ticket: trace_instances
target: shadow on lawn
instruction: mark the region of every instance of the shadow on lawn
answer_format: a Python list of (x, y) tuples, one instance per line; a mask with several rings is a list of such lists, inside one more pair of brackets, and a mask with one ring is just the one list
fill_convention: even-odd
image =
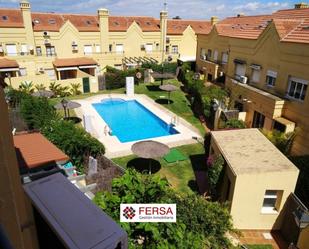
[(130, 160), (127, 164), (127, 168), (133, 168), (139, 172), (142, 173), (149, 173), (149, 167), (151, 163), (151, 173), (153, 174), (157, 172), (161, 169), (161, 165), (159, 161), (152, 159), (137, 158)]
[(191, 163), (195, 176), (195, 180), (193, 180), (189, 181), (188, 185), (194, 192), (198, 192), (201, 194), (203, 194), (208, 191), (209, 187), (208, 185), (207, 174), (206, 162), (206, 158), (205, 154), (199, 154), (195, 155), (191, 155), (190, 158)]
[(172, 100), (170, 100), (168, 104), (168, 99), (156, 99), (155, 102), (159, 104), (165, 104), (163, 105), (172, 104), (175, 102)]
[(148, 85), (146, 86), (149, 91), (162, 91), (159, 87), (159, 85)]

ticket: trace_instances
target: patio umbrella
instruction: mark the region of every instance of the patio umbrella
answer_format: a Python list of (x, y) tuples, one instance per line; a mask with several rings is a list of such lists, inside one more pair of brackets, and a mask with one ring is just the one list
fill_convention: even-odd
[(49, 98), (53, 96), (54, 94), (54, 92), (47, 90), (39, 90), (37, 91), (33, 93), (32, 92), (32, 96), (39, 97), (44, 97)]
[(163, 79), (171, 79), (175, 78), (175, 75), (171, 73), (162, 73), (154, 72), (151, 74), (153, 78), (157, 79), (161, 79), (161, 86), (163, 83)]
[[(146, 140), (148, 141), (141, 141), (133, 144), (131, 148), (133, 153), (142, 158), (144, 158), (149, 159), (162, 157), (168, 153), (169, 153), (170, 150), (168, 146), (159, 142), (154, 141), (150, 140)], [(149, 161), (149, 174), (151, 174), (151, 161)]]
[(170, 84), (167, 84), (159, 86), (160, 89), (168, 92), (168, 105), (170, 102), (170, 93), (173, 91), (175, 91), (179, 89), (179, 88), (174, 85)]
[(55, 105), (53, 106), (57, 109), (64, 109), (65, 115), (66, 117), (66, 110), (68, 110), (68, 118), (69, 116), (69, 110), (72, 109), (78, 108), (82, 105), (78, 103), (73, 101), (68, 101), (64, 99), (62, 101)]

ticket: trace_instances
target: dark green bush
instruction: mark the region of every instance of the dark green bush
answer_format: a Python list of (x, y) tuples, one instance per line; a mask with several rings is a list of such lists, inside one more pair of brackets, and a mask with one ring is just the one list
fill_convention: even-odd
[[(176, 62), (173, 62), (169, 63), (163, 63), (163, 72), (166, 73), (171, 73), (175, 74), (176, 72), (177, 66), (178, 66)], [(144, 63), (143, 62), (142, 67), (146, 69), (151, 69), (155, 72), (162, 72), (162, 64), (152, 63)]]
[(49, 126), (42, 127), (42, 132), (50, 141), (67, 154), (78, 168), (78, 170), (83, 171), (83, 164), (85, 157), (91, 156), (95, 157), (100, 154), (104, 154), (105, 150), (103, 145), (96, 139), (89, 134), (82, 128), (75, 126), (73, 122), (62, 120), (55, 120), (50, 122)]
[(244, 122), (244, 121), (236, 119), (237, 118), (233, 118), (225, 122), (224, 127), (225, 128), (232, 128), (241, 129), (246, 128), (246, 126)]

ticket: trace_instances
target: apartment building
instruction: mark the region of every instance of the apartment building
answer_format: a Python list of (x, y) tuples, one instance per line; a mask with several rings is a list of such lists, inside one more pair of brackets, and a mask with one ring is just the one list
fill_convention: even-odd
[(96, 15), (48, 13), (32, 12), (28, 1), (22, 0), (19, 9), (0, 9), (0, 71), (2, 76), (10, 77), (6, 82), (16, 86), (22, 80), (30, 80), (34, 82), (53, 81), (69, 79), (90, 77), (90, 83), (97, 81), (93, 77), (102, 73), (106, 65), (113, 66), (117, 68), (134, 67), (142, 62), (163, 62), (170, 58), (174, 60), (181, 58), (185, 59), (195, 57), (196, 53), (196, 36), (211, 28), (211, 21), (168, 19), (168, 11), (160, 11), (160, 18), (137, 16), (110, 16), (108, 9), (99, 9)]
[(294, 9), (280, 10), (270, 15), (250, 16), (239, 15), (235, 17), (227, 18), (219, 22), (206, 34), (198, 35), (197, 56), (197, 67), (200, 73), (203, 73), (208, 81), (223, 83), (231, 93), (231, 107), (239, 110), (248, 127), (261, 128), (268, 130), (276, 129), (283, 132), (291, 132), (297, 127), (298, 132), (292, 150), (297, 155), (309, 153), (309, 98), (307, 88), (309, 77), (308, 67), (309, 63), (309, 7), (304, 4), (297, 4)]

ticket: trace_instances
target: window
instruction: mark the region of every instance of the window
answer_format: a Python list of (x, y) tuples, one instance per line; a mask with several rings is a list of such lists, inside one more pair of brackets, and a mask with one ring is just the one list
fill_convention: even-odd
[(256, 83), (258, 83), (260, 80), (260, 70), (254, 69), (252, 69), (252, 73), (251, 82)]
[(109, 44), (109, 52), (112, 52), (112, 46), (113, 48), (112, 44)]
[(228, 53), (227, 52), (223, 52), (222, 55), (222, 64), (227, 64), (228, 62)]
[(245, 76), (246, 69), (246, 65), (244, 64), (235, 63), (235, 77), (236, 79), (240, 79), (240, 76)]
[(210, 49), (208, 49), (207, 54), (207, 59), (209, 60), (211, 58), (212, 54), (212, 50)]
[(26, 68), (19, 68), (19, 75), (22, 76), (26, 76), (27, 75), (27, 71)]
[(206, 60), (206, 49), (202, 48), (201, 47), (200, 53), (200, 57), (202, 60)]
[(56, 22), (56, 20), (54, 19), (49, 19), (48, 22), (50, 24), (55, 24)]
[(101, 52), (101, 48), (99, 44), (96, 44), (95, 47), (95, 51), (96, 53), (100, 53)]
[(42, 50), (40, 46), (37, 46), (36, 49), (36, 55), (38, 56), (42, 56)]
[(277, 76), (277, 72), (269, 70), (268, 69), (266, 76), (266, 85), (269, 86), (275, 86), (275, 84)]
[(90, 45), (84, 45), (84, 54), (87, 55), (91, 55), (92, 53), (92, 46)]
[(218, 51), (216, 50), (214, 51), (213, 60), (216, 61), (218, 60)]
[(281, 200), (283, 192), (284, 191), (272, 190), (266, 190), (265, 193), (262, 208), (262, 213), (277, 213), (280, 207)]
[(145, 45), (145, 49), (146, 53), (151, 53), (153, 49), (153, 44), (149, 43), (148, 43)]
[(299, 100), (304, 100), (306, 96), (308, 81), (300, 79), (294, 77), (290, 77), (289, 81), (288, 94), (289, 97)]
[(172, 49), (171, 53), (173, 54), (177, 54), (178, 52), (178, 45), (172, 45)]
[(252, 128), (262, 128), (264, 127), (265, 117), (264, 115), (256, 111), (254, 111), (254, 114), (252, 124)]
[(123, 69), (122, 64), (114, 64), (114, 68), (119, 69), (117, 70), (122, 70)]
[(55, 48), (54, 46), (46, 46), (46, 55), (49, 56), (55, 56), (56, 55)]
[(22, 44), (21, 47), (21, 55), (26, 55), (28, 52), (28, 48), (26, 44)]
[(124, 51), (123, 44), (116, 44), (116, 53), (118, 54), (122, 54)]
[(8, 56), (15, 56), (17, 55), (17, 51), (16, 46), (15, 44), (6, 44), (6, 52)]
[(167, 45), (165, 50), (167, 54), (168, 52), (169, 54), (170, 47), (171, 46)]
[(8, 20), (8, 16), (2, 16), (2, 20), (7, 21)]
[(46, 69), (44, 70), (46, 74), (47, 74), (51, 81), (52, 80), (56, 80), (56, 77), (54, 69), (50, 68), (52, 69)]

